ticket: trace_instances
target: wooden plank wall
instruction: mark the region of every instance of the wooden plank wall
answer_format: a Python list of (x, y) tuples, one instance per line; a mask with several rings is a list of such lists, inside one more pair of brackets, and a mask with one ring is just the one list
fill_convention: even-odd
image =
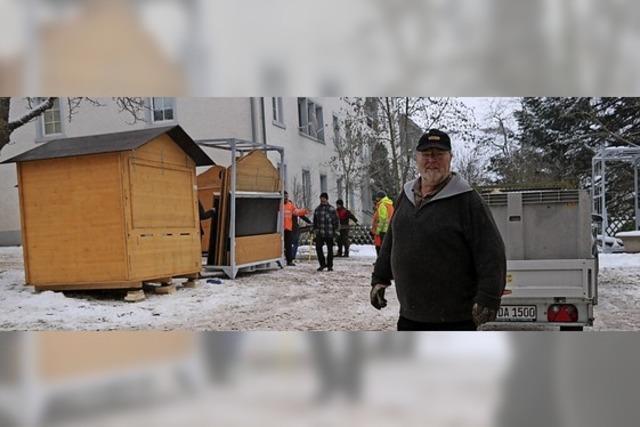
[(280, 190), (280, 182), (279, 171), (274, 166), (268, 158), (266, 152), (260, 150), (256, 150), (245, 155), (237, 160), (237, 172), (236, 191), (267, 192), (275, 192)]
[[(198, 198), (205, 211), (210, 209), (213, 207), (214, 193), (220, 194), (223, 176), (225, 168), (220, 166), (214, 166), (197, 176)], [(212, 219), (208, 219), (200, 222), (203, 230), (203, 235), (201, 241), (201, 248), (202, 252), (208, 252), (210, 247), (210, 240), (212, 224)]]
[(131, 188), (132, 224), (134, 229), (185, 228), (194, 228), (198, 222), (194, 215), (194, 203), (192, 171), (188, 168), (133, 159), (131, 163)]
[(182, 275), (199, 273), (201, 268), (201, 260), (199, 230), (196, 232), (192, 230), (188, 232), (179, 233), (163, 232), (156, 232), (152, 234), (137, 235), (131, 245), (132, 280), (147, 280)]
[(235, 239), (236, 248), (236, 252), (235, 256), (237, 264), (243, 264), (257, 261), (275, 259), (280, 257), (282, 253), (282, 239), (280, 234), (271, 234), (252, 236), (239, 237)]
[(125, 281), (128, 275), (126, 259), (125, 234), (122, 209), (120, 158), (117, 152), (104, 154), (25, 162), (20, 165), (20, 192), (23, 222), (23, 233), (27, 247), (25, 254), (28, 258), (25, 263), (28, 269), (28, 284), (64, 284), (82, 282), (96, 282)]
[(195, 172), (195, 163), (167, 135), (163, 135), (138, 149), (128, 153), (127, 170), (122, 173), (128, 177), (127, 197), (129, 204), (127, 223), (129, 227), (129, 245), (132, 280), (145, 280), (199, 272), (201, 267), (200, 239)]

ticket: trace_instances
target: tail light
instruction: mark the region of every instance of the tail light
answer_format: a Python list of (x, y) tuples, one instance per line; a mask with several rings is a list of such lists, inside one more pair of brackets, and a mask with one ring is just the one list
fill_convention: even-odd
[(557, 322), (564, 323), (577, 322), (578, 318), (578, 310), (574, 305), (570, 304), (555, 304), (548, 307), (547, 313), (547, 317), (549, 322)]

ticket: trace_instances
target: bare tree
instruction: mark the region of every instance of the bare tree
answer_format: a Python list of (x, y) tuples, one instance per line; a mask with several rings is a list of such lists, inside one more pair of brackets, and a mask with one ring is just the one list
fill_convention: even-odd
[(480, 143), (498, 151), (501, 156), (505, 158), (511, 158), (514, 150), (518, 147), (516, 135), (512, 129), (516, 127), (513, 117), (513, 107), (505, 100), (500, 99), (491, 101), (488, 111), (484, 119), (487, 126), (482, 129), (484, 136), (481, 138)]
[(424, 130), (437, 127), (447, 131), (452, 137), (461, 140), (467, 140), (473, 138), (473, 133), (477, 128), (473, 111), (461, 101), (450, 98), (410, 98), (406, 97), (400, 98), (385, 97), (377, 99), (379, 127), (377, 134), (373, 141), (383, 140), (388, 149), (392, 181), (391, 187), (385, 190), (397, 195), (401, 190), (403, 183), (416, 175), (414, 152), (417, 141)]
[(0, 98), (0, 153), (3, 147), (9, 143), (11, 134), (17, 129), (34, 119), (38, 117), (54, 105), (56, 98), (50, 97), (43, 100), (37, 105), (34, 106), (15, 120), (10, 120), (10, 110), (11, 98), (5, 97)]
[(471, 149), (459, 150), (453, 158), (454, 168), (463, 178), (473, 186), (477, 186), (485, 184), (489, 181), (486, 172), (486, 162), (484, 158), (484, 153), (482, 153), (482, 147), (478, 145), (474, 145)]
[(331, 157), (329, 163), (339, 174), (345, 187), (345, 204), (349, 210), (350, 196), (354, 191), (355, 186), (361, 183), (366, 166), (364, 160), (365, 152), (370, 143), (372, 135), (368, 126), (366, 112), (364, 106), (365, 100), (361, 98), (343, 98), (344, 104), (342, 119), (334, 123), (334, 140), (335, 155)]

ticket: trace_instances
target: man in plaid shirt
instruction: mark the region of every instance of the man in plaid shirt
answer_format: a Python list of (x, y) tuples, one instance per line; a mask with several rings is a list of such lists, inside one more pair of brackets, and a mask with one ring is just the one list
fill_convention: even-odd
[[(333, 271), (333, 241), (339, 227), (339, 222), (336, 209), (328, 203), (328, 194), (323, 192), (320, 196), (320, 205), (314, 210), (313, 227), (316, 238), (316, 249), (318, 260), (320, 265), (317, 271), (323, 271), (326, 267), (328, 271)], [(323, 250), (324, 243), (327, 245), (328, 251), (326, 262)]]

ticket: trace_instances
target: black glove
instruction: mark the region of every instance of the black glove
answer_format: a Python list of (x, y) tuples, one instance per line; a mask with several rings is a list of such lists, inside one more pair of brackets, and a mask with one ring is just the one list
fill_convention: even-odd
[(382, 284), (377, 284), (372, 287), (370, 294), (370, 299), (371, 303), (375, 308), (379, 310), (387, 306), (387, 301), (384, 297), (385, 291), (387, 286)]
[(479, 326), (485, 323), (491, 322), (495, 320), (497, 315), (497, 310), (486, 307), (475, 302), (472, 309), (472, 315), (474, 323)]

